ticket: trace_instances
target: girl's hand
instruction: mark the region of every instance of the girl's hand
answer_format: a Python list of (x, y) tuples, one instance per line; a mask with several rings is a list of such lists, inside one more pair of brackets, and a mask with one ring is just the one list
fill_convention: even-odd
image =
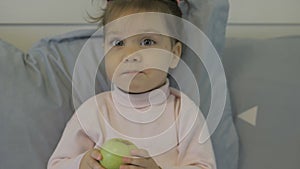
[(99, 150), (95, 149), (93, 149), (89, 151), (85, 154), (80, 163), (80, 169), (105, 169), (105, 168), (101, 166), (99, 162), (102, 158), (102, 156)]
[[(140, 149), (136, 149), (131, 152), (132, 157), (133, 156), (134, 156), (133, 158), (125, 157), (123, 159), (124, 164), (120, 166), (120, 169), (161, 169), (156, 163), (153, 158), (149, 156), (149, 154), (146, 150)], [(137, 157), (139, 158), (134, 158)]]

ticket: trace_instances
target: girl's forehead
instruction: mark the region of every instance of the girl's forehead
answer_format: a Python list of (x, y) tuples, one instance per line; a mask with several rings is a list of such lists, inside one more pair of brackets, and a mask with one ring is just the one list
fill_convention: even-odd
[(149, 3), (150, 1), (147, 0), (142, 3), (125, 3), (114, 5), (113, 6), (113, 7), (106, 11), (105, 14), (106, 23), (111, 22), (111, 21), (127, 15), (136, 14), (134, 13), (152, 12), (156, 12), (165, 13), (170, 10), (169, 9), (168, 7), (157, 2), (159, 2), (160, 1), (155, 1), (150, 3), (150, 6)]
[[(105, 33), (106, 37), (108, 35), (116, 35), (116, 34), (124, 36), (132, 36), (145, 33), (151, 33), (160, 34), (168, 36), (170, 36), (172, 30), (176, 29), (176, 24), (172, 24), (172, 18), (169, 18), (166, 14), (155, 12), (141, 12), (137, 13), (124, 13), (121, 15), (116, 19), (110, 22), (104, 26)], [(174, 23), (177, 21), (173, 22)]]

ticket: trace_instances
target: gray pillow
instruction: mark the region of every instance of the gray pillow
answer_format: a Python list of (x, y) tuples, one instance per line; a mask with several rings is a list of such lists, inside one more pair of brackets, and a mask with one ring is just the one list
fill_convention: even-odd
[(180, 5), (183, 12), (183, 17), (191, 22), (202, 30), (210, 40), (215, 47), (218, 52), (221, 53), (224, 47), (225, 37), (229, 8), (229, 1), (227, 0), (189, 0), (187, 1), (191, 4), (189, 13), (187, 13), (187, 9), (185, 3), (181, 3)]
[[(65, 121), (68, 119), (73, 111), (70, 107), (71, 103), (68, 98), (68, 92), (71, 88), (70, 84), (63, 84), (60, 76), (54, 76), (54, 70), (46, 63), (51, 63), (51, 57), (45, 57), (41, 56), (37, 58), (25, 54), (11, 45), (0, 40), (0, 91), (1, 95), (0, 100), (0, 131), (1, 135), (0, 142), (0, 150), (1, 154), (0, 163), (0, 168), (45, 168), (45, 162), (53, 148), (56, 145), (64, 126)], [(55, 121), (51, 120), (55, 117)]]
[[(183, 17), (191, 22), (201, 29), (210, 40), (219, 54), (222, 56), (222, 52), (224, 47), (225, 33), (226, 29), (229, 5), (227, 0), (212, 0), (208, 1), (196, 0), (189, 0), (189, 2), (193, 3), (198, 5), (192, 5), (190, 11), (190, 15), (184, 15)], [(238, 164), (238, 160), (239, 156), (238, 151), (239, 151), (238, 138), (235, 127), (233, 123), (232, 116), (230, 96), (227, 92), (225, 108), (221, 120), (212, 135), (212, 141), (215, 151), (217, 166), (220, 169), (236, 169)], [(209, 81), (208, 73), (203, 63), (194, 52), (187, 48), (185, 48), (182, 58), (185, 63), (187, 63), (192, 70), (195, 77), (198, 79), (198, 83), (200, 95), (200, 108), (206, 117), (207, 116), (211, 105), (211, 85)], [(182, 9), (185, 10), (185, 6), (182, 6)], [(184, 78), (184, 74), (180, 76)]]
[(240, 139), (240, 154), (239, 169), (264, 169), (268, 168), (277, 169), (298, 169), (300, 166), (300, 125), (299, 121), (300, 117), (299, 109), (300, 91), (300, 78), (299, 74), (300, 70), (300, 35), (293, 37), (287, 37), (264, 40), (238, 39), (231, 39), (227, 41), (227, 45), (224, 56), (224, 64), (226, 71), (229, 84), (230, 93), (232, 97), (232, 106), (235, 118), (235, 122)]
[[(72, 95), (71, 79), (76, 59), (82, 47), (94, 30), (81, 30), (49, 38), (41, 39), (29, 52), (29, 54), (24, 54), (13, 47), (6, 44), (0, 49), (1, 57), (1, 69), (0, 76), (1, 80), (0, 91), (4, 93), (1, 97), (1, 119), (1, 131), (6, 137), (1, 137), (1, 155), (0, 168), (10, 168), (39, 169), (46, 168), (46, 164), (58, 141), (66, 123), (74, 111), (71, 95)], [(209, 2), (198, 0), (190, 0), (192, 7), (191, 14), (185, 17), (203, 29), (216, 47), (218, 51), (222, 51), (228, 12), (228, 0), (213, 0)], [(213, 136), (213, 141), (218, 167), (226, 169), (235, 169), (237, 160), (237, 138), (232, 121), (230, 105), (228, 100), (225, 113), (219, 126)], [(100, 83), (98, 91), (102, 91), (107, 90), (107, 86), (99, 80)], [(200, 66), (195, 63), (195, 67)]]

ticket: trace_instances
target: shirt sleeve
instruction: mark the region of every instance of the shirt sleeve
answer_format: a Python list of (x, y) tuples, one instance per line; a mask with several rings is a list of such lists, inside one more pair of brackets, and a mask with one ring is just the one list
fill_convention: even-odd
[(79, 169), (79, 167), (81, 160), (86, 152), (94, 147), (94, 143), (86, 134), (81, 126), (76, 113), (72, 116), (72, 117), (67, 124), (62, 136), (54, 152), (50, 158), (48, 162), (48, 164), (47, 168), (50, 169)]
[(189, 106), (182, 109), (179, 118), (178, 125), (179, 143), (177, 148), (178, 152), (178, 165), (183, 167), (176, 167), (171, 169), (190, 169), (194, 168), (207, 169), (216, 169), (216, 165), (214, 153), (212, 145), (210, 138), (208, 138), (204, 143), (200, 142), (200, 136), (201, 132), (204, 133), (208, 133), (204, 117), (201, 111), (193, 103), (189, 102), (189, 104), (185, 102), (185, 106)]

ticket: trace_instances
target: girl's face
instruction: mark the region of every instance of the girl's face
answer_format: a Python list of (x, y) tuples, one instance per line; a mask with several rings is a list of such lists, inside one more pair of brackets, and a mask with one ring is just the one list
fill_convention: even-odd
[[(149, 91), (159, 87), (166, 82), (167, 74), (169, 68), (175, 68), (180, 58), (182, 47), (180, 42), (176, 43), (169, 37), (156, 33), (146, 33), (145, 26), (143, 23), (137, 21), (133, 24), (127, 24), (120, 26), (117, 24), (110, 26), (105, 29), (105, 52), (106, 50), (105, 62), (106, 72), (109, 79), (118, 87), (126, 92), (137, 93), (141, 93)], [(131, 33), (129, 34), (134, 36), (128, 37), (128, 33), (134, 29), (138, 32), (145, 32), (134, 35)], [(146, 28), (152, 32), (159, 32), (159, 30), (155, 30), (155, 26), (151, 28)], [(144, 26), (139, 27), (139, 23)]]

